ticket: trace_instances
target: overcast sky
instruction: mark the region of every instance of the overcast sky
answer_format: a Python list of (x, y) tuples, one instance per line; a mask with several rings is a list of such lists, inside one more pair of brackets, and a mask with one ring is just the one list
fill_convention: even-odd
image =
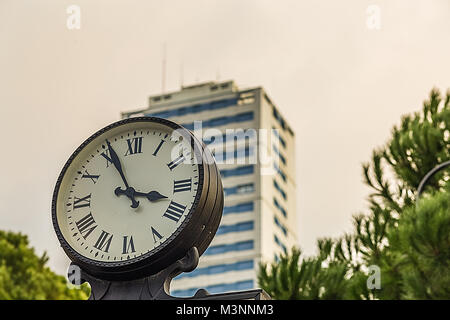
[[(385, 142), (393, 125), (398, 123), (401, 115), (419, 110), (432, 87), (445, 91), (450, 85), (450, 1), (380, 1), (376, 0), (332, 1), (264, 1), (260, 0), (176, 1), (48, 0), (44, 1), (0, 0), (0, 73), (1, 141), (0, 228), (25, 232), (38, 252), (48, 251), (52, 268), (63, 274), (68, 264), (52, 229), (50, 207), (53, 188), (63, 164), (78, 145), (96, 130), (120, 118), (120, 112), (146, 106), (148, 95), (161, 93), (161, 65), (164, 42), (167, 49), (167, 91), (179, 90), (181, 81), (186, 85), (211, 80), (235, 80), (240, 87), (263, 86), (296, 133), (296, 153), (299, 245), (309, 254), (315, 253), (315, 242), (318, 237), (339, 235), (351, 229), (351, 215), (366, 211), (368, 190), (362, 182), (361, 163), (369, 160), (371, 151)], [(67, 7), (77, 4), (82, 12), (80, 29), (67, 29)]]

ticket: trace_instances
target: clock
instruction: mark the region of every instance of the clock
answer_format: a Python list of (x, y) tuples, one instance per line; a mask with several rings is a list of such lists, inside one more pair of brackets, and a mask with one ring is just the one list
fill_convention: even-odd
[(192, 247), (196, 247), (200, 255), (206, 250), (216, 232), (221, 219), (224, 198), (221, 178), (213, 157), (205, 145), (189, 131), (176, 123), (156, 117), (138, 117), (118, 121), (96, 132), (80, 145), (69, 158), (58, 177), (52, 198), (52, 221), (58, 239), (67, 256), (87, 273), (104, 280), (132, 280), (155, 274), (184, 257)]

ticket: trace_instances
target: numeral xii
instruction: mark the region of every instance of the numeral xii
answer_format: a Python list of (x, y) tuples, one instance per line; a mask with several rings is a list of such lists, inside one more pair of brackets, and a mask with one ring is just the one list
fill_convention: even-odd
[(143, 137), (134, 137), (136, 138), (127, 139), (127, 146), (128, 146), (125, 156), (130, 155), (132, 155), (138, 153), (142, 153), (142, 141)]

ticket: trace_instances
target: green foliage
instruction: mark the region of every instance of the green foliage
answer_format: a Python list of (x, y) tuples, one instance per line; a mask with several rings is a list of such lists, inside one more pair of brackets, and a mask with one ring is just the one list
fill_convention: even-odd
[[(429, 100), (424, 102), (422, 111), (403, 117), (400, 126), (393, 128), (391, 138), (384, 147), (377, 149), (373, 152), (371, 162), (363, 164), (363, 175), (365, 182), (373, 191), (369, 196), (369, 213), (353, 216), (354, 231), (337, 239), (322, 239), (318, 241), (319, 254), (315, 257), (302, 258), (300, 250), (294, 249), (290, 255), (282, 257), (279, 263), (261, 264), (259, 275), (259, 285), (276, 299), (450, 299), (449, 207), (450, 195), (450, 183), (449, 170), (438, 172), (429, 183), (423, 198), (416, 208), (418, 185), (425, 175), (438, 165), (450, 159), (450, 90), (443, 100), (438, 90), (432, 89)], [(375, 265), (381, 269), (381, 289), (368, 289), (367, 280), (369, 267)]]
[(334, 263), (326, 268), (321, 268), (325, 261), (324, 256), (319, 256), (315, 258), (307, 258), (301, 259), (301, 250), (293, 247), (291, 255), (282, 255), (279, 262), (273, 262), (270, 266), (261, 263), (258, 278), (259, 283), (266, 291), (272, 297), (283, 300), (301, 300), (324, 299), (339, 299), (346, 290), (347, 284), (345, 280), (347, 269), (344, 264)]
[(413, 299), (450, 299), (450, 192), (440, 192), (432, 197), (421, 200), (417, 208), (411, 207), (403, 213), (396, 230), (389, 234), (389, 241), (392, 251), (396, 252), (395, 264), (399, 266), (398, 272), (402, 280), (401, 287), (402, 298)]
[(0, 231), (0, 300), (19, 299), (86, 299), (89, 295), (89, 290), (86, 286), (82, 286), (81, 289), (69, 289), (63, 276), (57, 275), (50, 270), (46, 265), (48, 258), (45, 253), (40, 257), (35, 254), (34, 249), (29, 246), (29, 242), (27, 236), (17, 233)]

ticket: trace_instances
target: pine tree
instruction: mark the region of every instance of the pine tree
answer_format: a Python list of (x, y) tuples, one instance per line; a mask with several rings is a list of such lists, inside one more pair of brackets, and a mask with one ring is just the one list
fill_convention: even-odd
[[(447, 202), (449, 197), (449, 170), (437, 173), (427, 186), (426, 193), (434, 195), (416, 207), (417, 191), (420, 182), (427, 173), (438, 165), (450, 159), (450, 90), (443, 101), (438, 90), (432, 89), (429, 100), (424, 102), (422, 111), (403, 117), (400, 126), (392, 128), (392, 136), (386, 145), (373, 151), (371, 163), (363, 164), (363, 176), (367, 185), (373, 190), (369, 197), (369, 213), (353, 216), (354, 232), (335, 239), (323, 239), (318, 241), (319, 253), (317, 257), (301, 259), (299, 251), (293, 251), (292, 255), (283, 257), (279, 264), (260, 265), (260, 286), (275, 298), (286, 299), (308, 298), (317, 299), (391, 299), (416, 298), (420, 299), (439, 298), (450, 298), (448, 280), (450, 274), (448, 250), (449, 243), (448, 217), (450, 213)], [(369, 289), (367, 285), (368, 271), (371, 266), (377, 266), (381, 269), (382, 284), (381, 289)], [(291, 288), (297, 290), (301, 293), (288, 293)], [(435, 274), (432, 272), (433, 268), (440, 271)], [(297, 282), (297, 285), (289, 284), (289, 281)], [(276, 279), (284, 277), (282, 282)], [(439, 277), (443, 283), (439, 285)]]

